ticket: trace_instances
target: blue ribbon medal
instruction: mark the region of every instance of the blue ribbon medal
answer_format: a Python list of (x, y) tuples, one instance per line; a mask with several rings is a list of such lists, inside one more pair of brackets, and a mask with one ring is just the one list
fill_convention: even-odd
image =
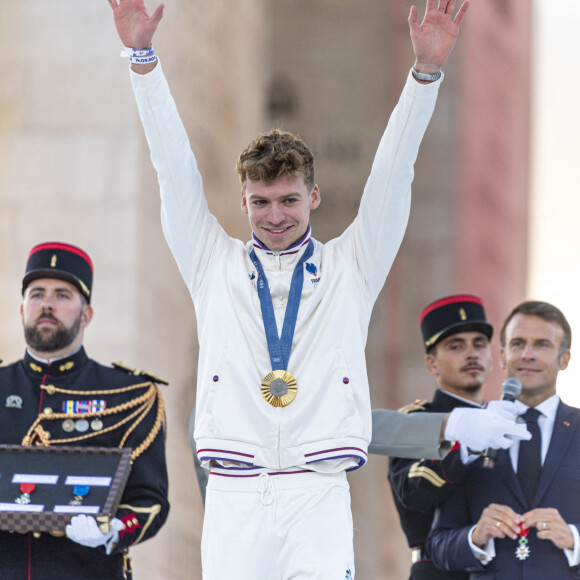
[(275, 407), (282, 407), (291, 403), (297, 395), (297, 381), (287, 370), (301, 296), (304, 276), (303, 267), (304, 262), (312, 256), (314, 248), (313, 242), (310, 240), (303, 255), (295, 266), (290, 287), (281, 336), (278, 333), (272, 300), (267, 279), (262, 266), (254, 250), (251, 252), (250, 256), (258, 273), (257, 287), (272, 369), (262, 380), (261, 391), (263, 398), (271, 405)]
[(73, 489), (73, 500), (69, 501), (69, 505), (79, 506), (82, 505), (83, 500), (89, 493), (91, 487), (84, 485), (75, 485)]

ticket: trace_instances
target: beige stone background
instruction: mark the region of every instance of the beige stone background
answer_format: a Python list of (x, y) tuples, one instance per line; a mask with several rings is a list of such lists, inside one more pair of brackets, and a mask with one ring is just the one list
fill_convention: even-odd
[[(168, 378), (172, 384), (164, 390), (169, 417), (168, 453), (172, 510), (166, 525), (156, 538), (133, 550), (136, 579), (201, 579), (199, 548), (203, 513), (187, 437), (188, 414), (194, 402), (197, 353), (196, 324), (192, 304), (161, 234), (157, 184), (133, 100), (126, 63), (118, 57), (120, 49), (107, 0), (2, 0), (0, 43), (3, 65), (0, 87), (0, 248), (0, 358), (8, 362), (20, 357), (24, 348), (19, 318), (20, 283), (28, 250), (39, 241), (62, 240), (82, 246), (95, 262), (94, 304), (96, 315), (85, 339), (89, 355), (103, 362), (118, 360)], [(354, 216), (378, 141), (413, 60), (406, 21), (410, 0), (166, 0), (166, 12), (155, 43), (199, 161), (211, 207), (230, 234), (247, 239), (250, 230), (239, 208), (239, 187), (234, 169), (238, 151), (258, 132), (276, 125), (298, 133), (314, 148), (323, 203), (313, 215), (313, 234), (322, 241), (338, 235)], [(543, 222), (530, 206), (531, 156), (537, 173), (543, 165), (529, 147), (538, 111), (533, 109), (531, 71), (534, 50), (531, 0), (474, 0), (454, 54), (445, 68), (447, 76), (417, 163), (412, 216), (405, 240), (374, 313), (367, 350), (373, 405), (395, 408), (418, 397), (430, 397), (433, 384), (424, 370), (417, 318), (424, 304), (443, 295), (463, 291), (483, 295), (491, 321), (497, 325), (510, 307), (538, 287), (528, 278), (529, 224)], [(364, 469), (351, 474), (358, 578), (380, 580), (405, 579), (410, 557), (386, 485), (387, 458), (372, 457)], [(534, 230), (534, 241), (543, 251), (552, 235)], [(501, 374), (497, 368), (487, 396), (498, 396)]]

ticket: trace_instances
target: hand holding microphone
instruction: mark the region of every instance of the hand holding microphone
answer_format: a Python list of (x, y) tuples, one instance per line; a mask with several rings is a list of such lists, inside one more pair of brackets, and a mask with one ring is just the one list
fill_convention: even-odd
[[(505, 380), (502, 384), (502, 397), (501, 401), (508, 401), (513, 403), (521, 392), (522, 388), (521, 382), (517, 378), (511, 377)], [(489, 469), (493, 469), (499, 452), (498, 448), (491, 447), (487, 449), (484, 458), (483, 467)]]
[(473, 451), (482, 451), (487, 449), (485, 456), (489, 455), (490, 450), (496, 450), (500, 448), (507, 449), (517, 440), (528, 440), (531, 436), (525, 424), (516, 424), (518, 413), (513, 402), (521, 390), (521, 383), (516, 379), (510, 378), (503, 382), (502, 389), (504, 393), (501, 401), (492, 401), (485, 409), (457, 408), (450, 413), (445, 430), (445, 441), (458, 441)]

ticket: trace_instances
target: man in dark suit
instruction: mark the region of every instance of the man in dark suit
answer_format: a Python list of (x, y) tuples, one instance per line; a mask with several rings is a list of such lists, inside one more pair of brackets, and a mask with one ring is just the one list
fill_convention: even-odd
[(508, 451), (500, 451), (494, 469), (486, 469), (481, 459), (470, 471), (459, 490), (442, 505), (428, 540), (428, 548), (436, 565), (449, 570), (469, 570), (471, 579), (518, 580), (534, 580), (580, 578), (578, 567), (580, 560), (580, 502), (577, 497), (580, 479), (580, 410), (563, 404), (556, 393), (558, 371), (565, 370), (570, 360), (571, 330), (563, 314), (555, 307), (544, 302), (528, 301), (517, 306), (508, 316), (501, 329), (501, 362), (508, 376), (518, 378), (522, 384), (522, 391), (515, 403), (533, 435), (531, 441), (520, 444), (516, 442)]
[[(418, 400), (400, 410), (407, 413), (427, 412), (432, 413), (442, 412), (447, 413), (458, 407), (479, 408), (483, 405), (483, 386), (491, 370), (491, 356), (490, 341), (493, 329), (487, 320), (482, 300), (472, 295), (461, 294), (441, 298), (425, 306), (419, 318), (425, 351), (425, 366), (434, 377), (437, 389), (431, 402), (424, 400)], [(409, 580), (467, 580), (469, 573), (444, 571), (436, 568), (425, 548), (426, 539), (432, 525), (436, 507), (453, 492), (468, 472), (469, 468), (462, 460), (459, 445), (455, 445), (446, 457), (438, 460), (423, 459), (415, 460), (391, 456), (389, 464), (389, 480), (402, 527), (412, 552), (412, 563)]]

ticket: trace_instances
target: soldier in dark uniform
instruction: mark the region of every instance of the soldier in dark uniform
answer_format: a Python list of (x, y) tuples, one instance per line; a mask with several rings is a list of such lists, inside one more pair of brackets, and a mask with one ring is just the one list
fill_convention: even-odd
[[(425, 307), (420, 318), (421, 329), (426, 350), (425, 363), (428, 370), (434, 375), (437, 388), (432, 402), (419, 400), (401, 410), (405, 412), (448, 412), (457, 407), (481, 407), (483, 403), (483, 386), (491, 369), (490, 341), (493, 329), (486, 319), (484, 308), (481, 299), (471, 295), (455, 295), (438, 300)], [(456, 483), (460, 482), (469, 469), (469, 460), (465, 465), (457, 443), (443, 460), (413, 460), (391, 457), (389, 467), (389, 480), (402, 527), (412, 551), (411, 580), (467, 580), (470, 574), (463, 572), (446, 572), (436, 568), (425, 549), (425, 542), (433, 521), (436, 508), (454, 489)]]
[[(65, 534), (0, 532), (0, 578), (12, 579), (85, 580), (130, 578), (128, 547), (154, 536), (165, 522), (169, 510), (167, 473), (165, 456), (164, 407), (156, 382), (164, 382), (152, 375), (126, 368), (121, 363), (109, 368), (89, 359), (82, 345), (84, 332), (92, 317), (91, 296), (93, 269), (89, 256), (79, 248), (64, 243), (45, 243), (31, 249), (22, 286), (23, 296), (21, 311), (27, 349), (23, 359), (0, 369), (0, 442), (4, 444), (31, 445), (63, 445), (131, 448), (132, 467), (118, 510), (108, 527), (102, 531), (93, 517), (82, 514), (73, 517)], [(71, 491), (75, 501), (89, 501), (91, 488), (79, 486)], [(21, 494), (22, 501), (34, 501), (34, 490), (29, 487)]]

